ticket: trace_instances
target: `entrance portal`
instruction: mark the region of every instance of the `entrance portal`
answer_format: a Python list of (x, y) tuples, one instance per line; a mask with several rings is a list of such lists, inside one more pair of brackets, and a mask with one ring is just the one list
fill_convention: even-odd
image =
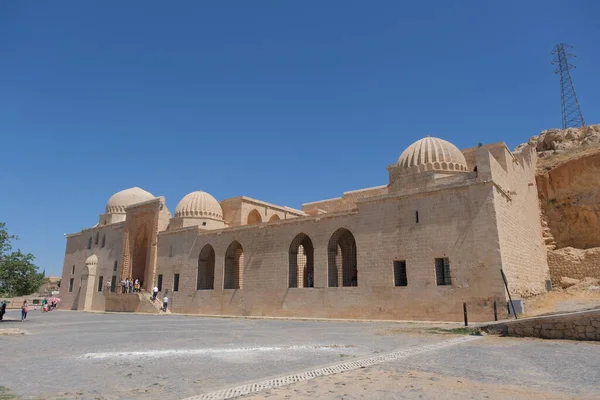
[(140, 283), (142, 287), (144, 282), (148, 255), (148, 246), (149, 242), (148, 233), (146, 226), (141, 226), (136, 233), (134, 242), (132, 266), (130, 279), (131, 277), (133, 280), (138, 279)]

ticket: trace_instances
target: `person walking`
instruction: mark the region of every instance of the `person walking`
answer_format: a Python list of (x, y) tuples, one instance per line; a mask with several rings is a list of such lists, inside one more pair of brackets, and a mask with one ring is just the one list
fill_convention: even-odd
[(163, 299), (163, 311), (166, 312), (168, 307), (168, 297), (165, 295)]
[(3, 301), (1, 306), (0, 307), (0, 321), (3, 320), (3, 317), (6, 312), (6, 308), (7, 304), (6, 301)]
[(24, 300), (21, 310), (21, 320), (22, 322), (26, 320), (28, 311), (28, 305), (27, 300)]
[(158, 293), (158, 291), (159, 291), (157, 286), (156, 285), (153, 289), (153, 293), (152, 300), (155, 301), (157, 297)]
[(112, 281), (108, 280), (106, 282), (106, 291), (108, 294), (111, 290), (111, 282)]

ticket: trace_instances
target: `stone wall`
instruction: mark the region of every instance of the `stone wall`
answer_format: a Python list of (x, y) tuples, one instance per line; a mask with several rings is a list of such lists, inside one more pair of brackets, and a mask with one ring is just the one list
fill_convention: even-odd
[(598, 340), (600, 340), (600, 309), (568, 314), (555, 315), (531, 318), (507, 322), (482, 328), (487, 331), (499, 331), (508, 336), (529, 337), (536, 337), (548, 339)]
[[(116, 276), (121, 267), (121, 251), (123, 239), (123, 222), (118, 224), (95, 227), (67, 237), (67, 243), (63, 267), (60, 292), (59, 296), (62, 300), (58, 307), (64, 309), (77, 309), (80, 295), (82, 279), (85, 272), (85, 262), (88, 257), (94, 254), (98, 257), (98, 262), (96, 273), (95, 289), (92, 302), (92, 310), (104, 310), (104, 298), (103, 293), (106, 289), (106, 280), (111, 281), (113, 275)], [(100, 277), (102, 277), (103, 284), (102, 292), (97, 291)], [(73, 289), (69, 292), (69, 282), (73, 278)], [(92, 238), (92, 247), (88, 249), (89, 238)], [(94, 241), (97, 233), (99, 237), (98, 244)], [(117, 272), (114, 271), (115, 262), (117, 262)]]
[(303, 204), (302, 208), (304, 212), (310, 213), (314, 210), (322, 210), (326, 212), (333, 212), (348, 211), (356, 208), (356, 202), (363, 199), (387, 193), (388, 191), (387, 185), (386, 185), (357, 190), (344, 192), (342, 197), (308, 203)]
[(574, 279), (582, 279), (586, 277), (600, 279), (600, 248), (595, 248), (583, 250), (570, 247), (566, 247), (558, 250), (548, 251), (548, 262), (553, 286), (559, 286), (562, 277), (566, 277)]
[[(205, 314), (332, 318), (463, 320), (462, 303), (468, 303), (470, 318), (475, 321), (484, 321), (493, 319), (493, 301), (505, 302), (503, 284), (496, 267), (501, 262), (494, 215), (492, 185), (488, 183), (433, 191), (409, 196), (395, 195), (358, 204), (358, 211), (296, 218), (285, 221), (206, 232), (190, 229), (162, 232), (158, 236), (157, 274), (163, 275), (163, 292), (169, 289), (170, 307), (175, 312)], [(338, 228), (348, 229), (356, 237), (358, 285), (354, 287), (328, 287), (328, 242)], [(314, 247), (314, 288), (289, 288), (290, 244), (299, 233), (307, 234)], [(226, 248), (234, 241), (238, 241), (244, 249), (243, 289), (223, 289)], [(215, 252), (214, 290), (196, 290), (199, 255), (206, 244), (212, 246)], [(452, 285), (437, 286), (434, 258), (449, 257)], [(406, 260), (408, 286), (394, 286), (394, 260)], [(174, 274), (179, 274), (179, 288), (174, 292)], [(419, 221), (414, 220), (416, 210), (420, 215)]]
[[(537, 190), (535, 178), (535, 164), (536, 156), (533, 149), (524, 149), (522, 153), (515, 157), (503, 146), (504, 155), (498, 155), (500, 149), (495, 148), (496, 155), (489, 154), (489, 162), (492, 179), (496, 184), (494, 192), (495, 207), (497, 219), (499, 240), (502, 251), (502, 264), (496, 266), (498, 275), (501, 266), (506, 275), (512, 296), (527, 297), (546, 292), (546, 280), (550, 279), (546, 254), (546, 249), (543, 239)], [(481, 178), (487, 172), (480, 168)]]

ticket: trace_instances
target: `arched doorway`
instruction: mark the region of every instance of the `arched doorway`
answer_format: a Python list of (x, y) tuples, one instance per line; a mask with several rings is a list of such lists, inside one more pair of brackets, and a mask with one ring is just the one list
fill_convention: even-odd
[(136, 232), (134, 242), (132, 265), (130, 278), (134, 279), (139, 279), (141, 286), (145, 278), (145, 275), (147, 262), (149, 247), (149, 238), (148, 231), (145, 225), (142, 225)]
[(314, 248), (311, 240), (305, 233), (299, 233), (291, 243), (289, 251), (289, 287), (291, 288), (314, 287)]
[(257, 224), (262, 222), (262, 218), (259, 212), (255, 209), (254, 209), (248, 214), (247, 219), (247, 223), (248, 225), (253, 224)]
[(213, 248), (210, 244), (205, 245), (200, 253), (198, 261), (197, 282), (197, 290), (210, 290), (214, 289), (214, 281), (215, 259), (215, 252)]
[(357, 251), (355, 238), (350, 231), (344, 228), (337, 229), (330, 239), (328, 246), (328, 287), (349, 286), (357, 286), (358, 282), (357, 259)]
[(240, 243), (234, 240), (229, 246), (226, 252), (225, 257), (223, 289), (240, 289), (242, 285), (243, 277), (244, 260), (243, 249)]

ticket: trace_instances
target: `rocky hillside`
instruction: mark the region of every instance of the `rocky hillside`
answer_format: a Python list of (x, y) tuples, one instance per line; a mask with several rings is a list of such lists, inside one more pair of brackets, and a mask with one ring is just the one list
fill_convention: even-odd
[[(572, 247), (582, 249), (600, 247), (600, 124), (575, 129), (555, 130), (547, 130), (531, 138), (527, 144), (535, 146), (539, 156), (536, 175), (541, 208), (547, 224), (546, 230), (550, 232), (554, 239), (553, 245), (557, 248)], [(517, 147), (517, 151), (526, 144)]]
[[(600, 124), (573, 129), (543, 131), (540, 135), (532, 137), (527, 144), (534, 146), (538, 153), (538, 158), (536, 179), (542, 214), (542, 223), (548, 251), (548, 261), (553, 286), (561, 286), (565, 281), (577, 281), (588, 278), (600, 279)], [(523, 144), (517, 147), (516, 151), (527, 145)]]

